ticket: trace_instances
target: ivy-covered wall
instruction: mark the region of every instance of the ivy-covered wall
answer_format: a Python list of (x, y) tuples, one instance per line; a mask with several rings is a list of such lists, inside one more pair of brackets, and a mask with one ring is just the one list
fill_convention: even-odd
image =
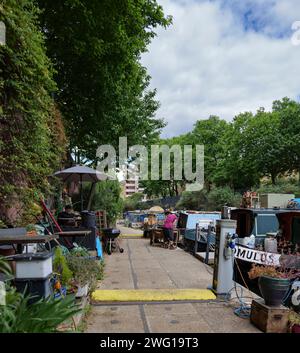
[(32, 216), (39, 210), (36, 204), (37, 196), (40, 192), (46, 196), (50, 190), (48, 176), (59, 167), (64, 155), (66, 140), (61, 116), (55, 105), (52, 97), (56, 89), (53, 79), (53, 70), (50, 62), (45, 53), (44, 39), (37, 25), (38, 10), (32, 0), (2, 0), (0, 6), (0, 20), (6, 24), (6, 46), (0, 46), (0, 220), (16, 225), (23, 225), (32, 221)]

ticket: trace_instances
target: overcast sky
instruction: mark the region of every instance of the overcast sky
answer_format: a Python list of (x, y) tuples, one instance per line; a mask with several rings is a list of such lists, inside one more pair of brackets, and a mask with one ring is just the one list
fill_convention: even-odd
[(173, 15), (173, 24), (166, 30), (160, 28), (157, 32), (157, 36), (149, 47), (149, 52), (142, 57), (142, 61), (152, 78), (150, 87), (158, 89), (157, 98), (162, 104), (156, 116), (162, 117), (169, 123), (163, 132), (163, 137), (169, 137), (190, 131), (197, 120), (207, 118), (212, 114), (230, 121), (238, 112), (249, 111), (255, 112), (260, 106), (270, 109), (273, 101), (287, 96), (300, 101), (300, 46), (292, 45), (291, 38), (294, 32), (291, 28), (293, 22), (300, 21), (300, 0), (158, 0), (167, 15)]

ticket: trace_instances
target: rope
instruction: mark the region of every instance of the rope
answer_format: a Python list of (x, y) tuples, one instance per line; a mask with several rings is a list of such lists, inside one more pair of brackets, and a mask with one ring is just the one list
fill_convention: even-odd
[[(234, 314), (241, 318), (246, 319), (250, 318), (251, 310), (251, 305), (245, 303), (244, 299), (247, 298), (251, 298), (249, 297), (244, 297), (243, 294), (243, 289), (241, 286), (241, 295), (238, 294), (237, 286), (236, 284), (235, 277), (235, 273), (233, 270), (233, 275), (234, 287), (228, 291), (227, 295), (226, 296), (226, 301), (229, 301), (233, 299), (229, 299), (230, 294), (232, 290), (235, 290), (236, 296), (240, 304), (237, 308), (234, 309)], [(235, 258), (233, 253), (232, 256), (233, 259), (232, 264), (233, 268), (235, 263), (237, 267), (242, 279), (245, 286), (249, 291), (252, 299), (253, 299), (253, 296), (244, 278), (237, 262)]]

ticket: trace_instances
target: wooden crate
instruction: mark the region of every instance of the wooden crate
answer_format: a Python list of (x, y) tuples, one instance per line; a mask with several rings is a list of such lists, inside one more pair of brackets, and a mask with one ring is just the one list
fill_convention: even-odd
[(107, 215), (106, 211), (102, 210), (98, 210), (97, 212), (96, 210), (96, 224), (99, 230), (101, 231), (103, 229), (108, 227), (107, 220)]
[(252, 301), (250, 321), (257, 327), (264, 332), (269, 333), (286, 333), (288, 328), (288, 324), (289, 308), (283, 306), (275, 307), (266, 306), (263, 299), (256, 299)]

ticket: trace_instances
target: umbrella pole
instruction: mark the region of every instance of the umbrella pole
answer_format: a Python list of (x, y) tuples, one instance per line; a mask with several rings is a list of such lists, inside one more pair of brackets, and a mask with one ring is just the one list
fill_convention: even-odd
[(93, 198), (93, 197), (95, 193), (96, 182), (93, 182), (90, 190), (89, 197), (88, 201), (87, 210), (90, 210)]
[(80, 187), (81, 201), (81, 211), (83, 211), (83, 194), (82, 179), (82, 174), (80, 174)]

